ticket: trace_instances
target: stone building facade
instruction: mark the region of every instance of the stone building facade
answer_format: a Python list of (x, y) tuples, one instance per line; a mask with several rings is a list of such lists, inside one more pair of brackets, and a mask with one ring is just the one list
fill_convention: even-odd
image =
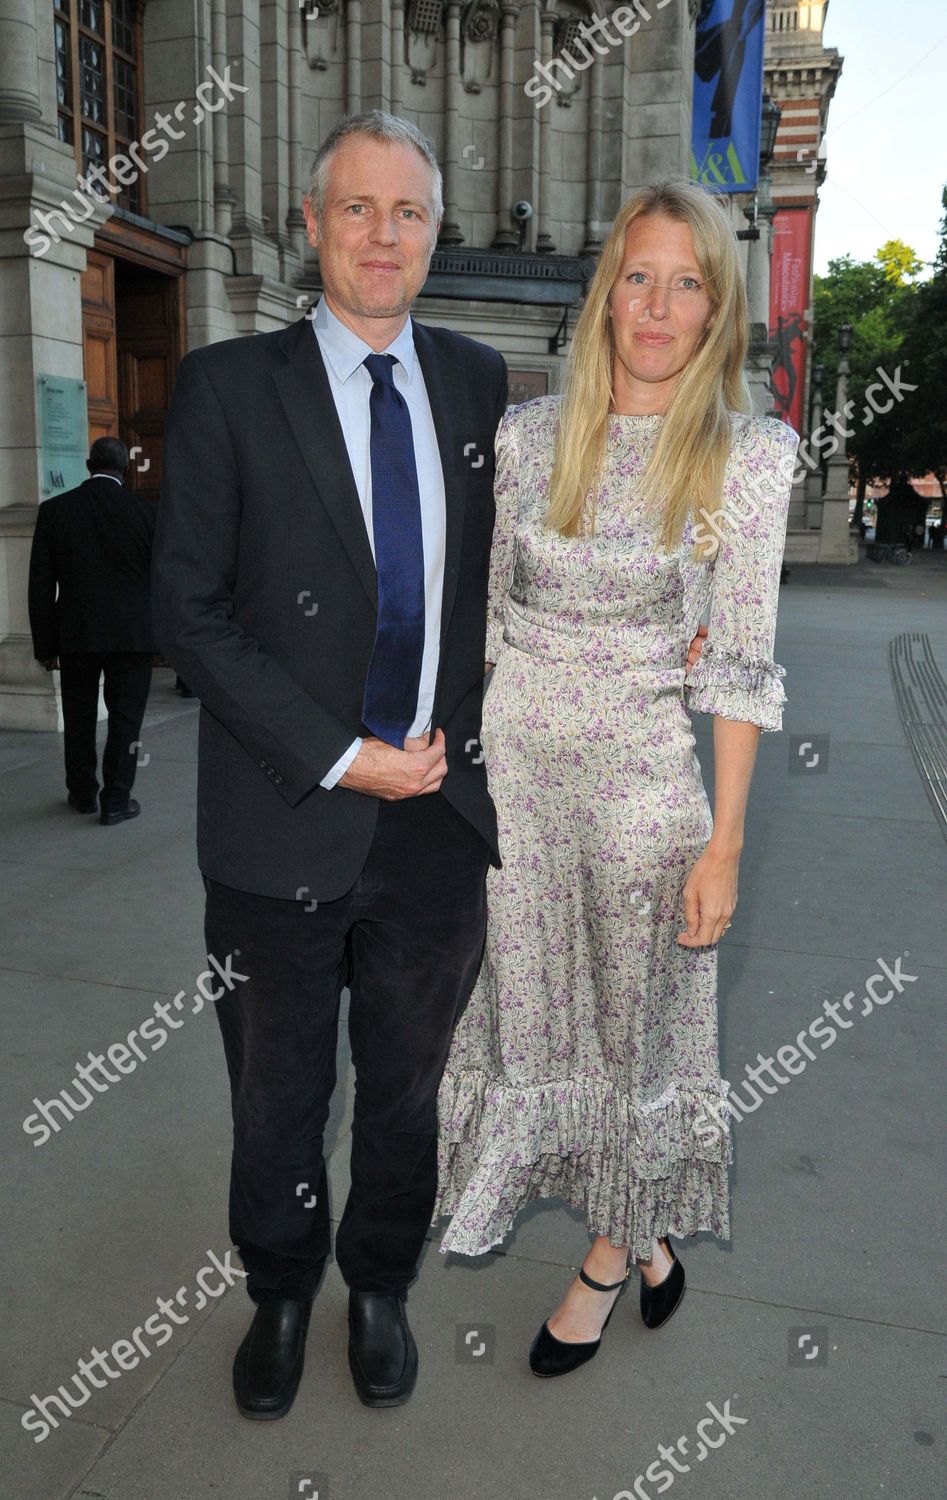
[[(695, 28), (700, 0), (516, 0), (31, 0), (4, 0), (0, 17), (0, 343), (4, 399), (0, 411), (0, 726), (51, 729), (60, 721), (54, 680), (33, 662), (26, 613), (26, 579), (35, 508), (49, 493), (77, 482), (78, 413), (85, 402), (85, 443), (108, 432), (122, 436), (134, 454), (129, 484), (157, 496), (164, 422), (177, 364), (190, 347), (285, 325), (319, 294), (318, 262), (306, 241), (301, 207), (315, 147), (342, 114), (379, 106), (414, 120), (436, 144), (445, 179), (445, 218), (417, 313), (500, 348), (510, 366), (512, 401), (554, 390), (594, 257), (622, 200), (641, 183), (689, 171)], [(765, 310), (768, 295), (768, 238), (743, 244), (754, 306)], [(772, 410), (765, 349), (750, 373), (758, 409)], [(744, 228), (745, 202), (733, 201), (734, 224)]]
[[(778, 284), (783, 264), (801, 283), (799, 295), (788, 300), (803, 311), (793, 356), (798, 387), (794, 409), (786, 414), (803, 436), (803, 445), (823, 420), (823, 407), (813, 413), (811, 321), (814, 250), (820, 189), (827, 171), (826, 138), (830, 105), (843, 67), (837, 49), (825, 47), (822, 37), (830, 0), (788, 4), (770, 1), (767, 13), (765, 86), (782, 110), (771, 172), (771, 198), (774, 221), (773, 250), (774, 305), (778, 303)], [(790, 511), (786, 553), (787, 561), (847, 563), (857, 560), (857, 546), (849, 531), (847, 468), (840, 482), (827, 493), (821, 468), (813, 468), (795, 485)], [(835, 411), (834, 392), (827, 393), (827, 411)], [(780, 242), (787, 241), (785, 257)], [(771, 333), (779, 320), (773, 316)]]

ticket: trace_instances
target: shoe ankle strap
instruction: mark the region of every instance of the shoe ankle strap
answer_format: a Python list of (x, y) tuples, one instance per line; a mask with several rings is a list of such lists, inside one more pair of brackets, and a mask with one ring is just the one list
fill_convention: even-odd
[(578, 1275), (583, 1284), (594, 1290), (601, 1292), (607, 1292), (615, 1290), (623, 1285), (628, 1279), (630, 1275), (630, 1264), (626, 1269), (624, 1277), (618, 1282), (608, 1285), (596, 1281), (589, 1277), (583, 1268), (580, 1268)]

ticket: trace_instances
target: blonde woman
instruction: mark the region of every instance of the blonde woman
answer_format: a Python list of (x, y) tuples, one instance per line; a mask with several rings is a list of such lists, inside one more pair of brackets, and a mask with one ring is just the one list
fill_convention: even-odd
[[(781, 728), (784, 671), (772, 660), (778, 592), (796, 434), (779, 420), (751, 417), (743, 372), (748, 333), (746, 301), (735, 238), (725, 211), (713, 197), (690, 183), (663, 183), (638, 192), (620, 210), (601, 256), (573, 341), (565, 394), (512, 407), (497, 432), (497, 519), (493, 545), (487, 655), (497, 664), (485, 704), (482, 740), (491, 791), (497, 807), (503, 868), (488, 873), (488, 936), (480, 977), (456, 1031), (440, 1098), (440, 1211), (453, 1214), (441, 1249), (476, 1255), (499, 1243), (525, 1203), (556, 1195), (583, 1212), (593, 1240), (581, 1272), (533, 1342), (529, 1365), (538, 1376), (563, 1375), (592, 1357), (634, 1260), (641, 1270), (641, 1317), (653, 1329), (668, 1319), (684, 1294), (684, 1272), (667, 1236), (729, 1232), (728, 1168), (731, 1145), (717, 1043), (716, 947), (735, 910), (747, 796), (760, 732)], [(715, 816), (704, 791), (687, 709), (714, 714)], [(712, 593), (709, 631), (700, 659), (687, 676), (688, 646)]]

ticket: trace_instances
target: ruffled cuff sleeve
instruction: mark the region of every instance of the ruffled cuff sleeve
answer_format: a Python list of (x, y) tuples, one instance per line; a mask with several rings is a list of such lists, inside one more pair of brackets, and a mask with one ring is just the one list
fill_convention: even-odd
[(782, 680), (785, 675), (785, 668), (771, 660), (749, 660), (724, 651), (715, 651), (711, 643), (706, 640), (700, 658), (684, 682), (684, 702), (689, 711), (713, 714), (727, 719), (758, 724), (763, 731), (779, 731), (782, 727), (782, 713), (786, 698)]
[(719, 546), (713, 566), (712, 600), (708, 632), (699, 660), (684, 682), (684, 702), (689, 709), (757, 725), (764, 730), (779, 731), (782, 726), (784, 668), (773, 660), (781, 571), (793, 469), (798, 437), (786, 424), (771, 418), (749, 418), (744, 421), (732, 449), (725, 479)]

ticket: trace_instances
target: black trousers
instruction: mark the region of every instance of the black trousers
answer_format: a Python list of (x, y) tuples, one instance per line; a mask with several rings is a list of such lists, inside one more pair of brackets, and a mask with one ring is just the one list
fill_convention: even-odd
[(96, 729), (100, 677), (104, 677), (103, 693), (108, 714), (107, 736), (102, 758), (102, 789), (100, 804), (103, 811), (118, 811), (127, 806), (135, 777), (138, 756), (131, 746), (138, 739), (149, 693), (152, 671), (152, 654), (134, 652), (60, 653), (60, 680), (64, 725), (64, 752), (67, 790), (79, 800), (94, 803), (98, 795)]
[(283, 900), (238, 891), (205, 877), (207, 952), (244, 976), (216, 1004), (230, 1078), (234, 1130), (230, 1196), (230, 1233), (248, 1273), (247, 1290), (256, 1303), (277, 1296), (309, 1299), (317, 1287), (332, 1241), (323, 1138), (336, 1076), (335, 1062), (340, 991), (350, 985), (349, 1034), (356, 1078), (351, 1159), (351, 1187), (336, 1235), (335, 1254), (343, 1277), (352, 1289), (402, 1293), (414, 1275), (437, 1195), (436, 1099), (453, 1029), (469, 997), (481, 959), (485, 934), (487, 845), (438, 792), (398, 802), (380, 802), (377, 830), (366, 864), (349, 894), (317, 906), (303, 889), (298, 900)]

